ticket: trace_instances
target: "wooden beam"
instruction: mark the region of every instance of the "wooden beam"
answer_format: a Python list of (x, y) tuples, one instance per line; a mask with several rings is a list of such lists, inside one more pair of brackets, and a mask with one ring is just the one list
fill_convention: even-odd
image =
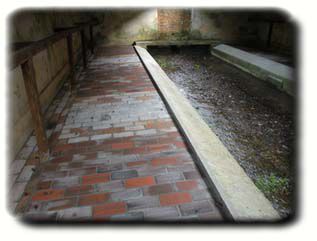
[(10, 69), (14, 69), (15, 68), (21, 64), (26, 61), (34, 55), (46, 48), (52, 44), (66, 37), (70, 32), (74, 32), (79, 31), (80, 27), (69, 30), (58, 32), (54, 34), (53, 35), (38, 41), (34, 42), (27, 46), (14, 52), (11, 57)]
[(267, 40), (267, 45), (266, 43), (267, 46), (265, 47), (270, 47), (271, 45), (271, 41), (273, 29), (273, 24), (275, 23), (271, 22), (269, 24), (269, 28)]
[(28, 99), (30, 110), (32, 116), (37, 143), (40, 153), (48, 153), (49, 151), (48, 141), (46, 135), (43, 118), (42, 112), (41, 110), (39, 96), (35, 76), (35, 72), (32, 58), (28, 58), (27, 61), (21, 64), (25, 88)]
[(94, 54), (94, 44), (93, 29), (93, 25), (89, 25), (90, 40), (91, 53)]
[(72, 91), (73, 87), (74, 82), (75, 84), (74, 68), (73, 51), (73, 41), (72, 34), (70, 34), (67, 36), (67, 40), (68, 56), (69, 64), (70, 68), (70, 72), (69, 81), (70, 91)]
[(88, 67), (87, 66), (87, 61), (86, 48), (86, 44), (85, 37), (84, 28), (82, 28), (80, 32), (81, 38), (82, 49), (83, 63), (84, 68)]

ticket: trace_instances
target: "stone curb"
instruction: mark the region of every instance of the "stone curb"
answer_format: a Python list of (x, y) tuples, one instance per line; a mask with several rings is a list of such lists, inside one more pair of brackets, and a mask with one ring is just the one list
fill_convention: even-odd
[(223, 211), (227, 217), (237, 222), (272, 222), (280, 220), (280, 216), (263, 194), (254, 184), (244, 171), (218, 138), (203, 120), (185, 97), (180, 93), (178, 89), (149, 53), (143, 47), (135, 46), (135, 49), (142, 62), (152, 78), (166, 104), (172, 113), (174, 118), (182, 132), (196, 157), (197, 164), (205, 175), (207, 184), (217, 200), (223, 205)]

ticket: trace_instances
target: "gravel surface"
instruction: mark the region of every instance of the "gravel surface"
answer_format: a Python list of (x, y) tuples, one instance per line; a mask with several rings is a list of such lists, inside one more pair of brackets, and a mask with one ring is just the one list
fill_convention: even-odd
[(292, 204), (294, 176), (292, 171), (295, 147), (295, 107), (294, 100), (287, 95), (277, 90), (269, 84), (257, 79), (210, 55), (208, 48), (196, 47), (184, 47), (180, 49), (172, 48), (151, 48), (149, 51), (180, 90), (197, 110), (203, 118), (224, 144), (254, 182), (263, 192), (282, 216), (286, 217), (292, 213)]

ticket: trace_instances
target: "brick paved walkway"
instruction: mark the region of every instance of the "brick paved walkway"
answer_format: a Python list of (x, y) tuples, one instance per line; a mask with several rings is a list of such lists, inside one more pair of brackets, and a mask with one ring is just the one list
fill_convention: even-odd
[[(12, 189), (14, 204), (17, 213), (36, 219), (67, 220), (149, 220), (158, 221), (173, 220), (208, 220), (215, 221), (223, 219), (207, 189), (206, 185), (197, 169), (191, 156), (186, 147), (181, 135), (176, 128), (162, 101), (133, 48), (120, 46), (110, 48), (100, 47), (87, 69), (80, 75), (74, 96), (68, 100), (65, 96), (58, 104), (52, 118), (55, 120), (55, 129), (51, 132), (50, 143), (52, 147), (51, 159), (38, 168), (36, 158), (32, 154), (27, 158), (21, 157), (10, 167), (14, 169)], [(22, 153), (28, 150), (29, 141)], [(26, 186), (25, 194), (21, 194)]]

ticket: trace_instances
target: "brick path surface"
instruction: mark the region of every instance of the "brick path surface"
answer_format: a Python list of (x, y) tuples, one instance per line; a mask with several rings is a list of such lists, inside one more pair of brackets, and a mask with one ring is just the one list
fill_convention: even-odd
[(92, 220), (101, 221), (130, 221), (134, 220), (149, 221), (194, 221), (198, 220), (219, 221), (222, 217), (182, 138), (133, 48), (129, 46), (99, 47), (91, 60), (87, 69), (80, 74), (75, 90), (71, 97), (66, 93), (58, 98), (51, 106), (49, 121), (55, 127), (49, 131), (51, 152), (49, 160), (39, 166), (36, 154), (35, 137), (31, 137), (10, 168), (11, 207), (19, 215), (35, 220), (80, 221)]

